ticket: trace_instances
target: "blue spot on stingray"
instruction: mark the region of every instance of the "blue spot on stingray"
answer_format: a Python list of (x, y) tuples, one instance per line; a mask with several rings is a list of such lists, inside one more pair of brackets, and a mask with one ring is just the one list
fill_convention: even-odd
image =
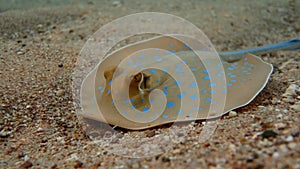
[(145, 101), (144, 99), (141, 100), (143, 104)]
[(193, 107), (193, 110), (196, 111), (198, 110), (198, 107)]
[(170, 42), (169, 47), (173, 48), (174, 46), (175, 45), (171, 43)]
[(191, 95), (190, 98), (191, 100), (195, 100), (197, 97), (197, 95), (195, 94)]
[(203, 94), (207, 93), (206, 92), (206, 90), (204, 89), (200, 92)]
[(211, 97), (210, 99), (209, 97), (205, 99), (206, 102), (210, 102), (211, 101)]
[(183, 113), (182, 110), (178, 110), (177, 114), (182, 114)]
[(203, 111), (205, 109), (202, 107), (201, 106), (199, 110)]
[(140, 62), (136, 62), (134, 65), (134, 67), (138, 67), (140, 64)]
[(153, 117), (151, 116), (147, 117), (150, 119), (153, 119)]
[(179, 64), (178, 62), (176, 65), (177, 68), (180, 68), (181, 66), (180, 62)]
[(112, 104), (114, 105), (114, 100), (112, 100)]
[(176, 73), (182, 73), (184, 72), (180, 69), (176, 69)]
[(168, 93), (165, 89), (163, 92), (167, 97)]
[(161, 80), (156, 80), (156, 83), (159, 83), (160, 81)]
[(227, 86), (232, 86), (232, 84), (230, 83), (228, 83)]
[(227, 93), (227, 90), (223, 90), (223, 93)]
[(237, 81), (233, 79), (230, 81), (233, 82), (233, 83)]
[(168, 90), (168, 86), (164, 86), (163, 88), (164, 90)]
[(177, 97), (180, 99), (182, 99), (183, 95), (182, 94), (178, 94)]
[(112, 80), (110, 80), (109, 83), (109, 85), (112, 85)]
[(191, 68), (191, 72), (192, 70), (193, 72), (197, 70), (195, 68)]
[(175, 54), (176, 52), (177, 51), (173, 50), (172, 49), (171, 54)]
[(158, 59), (160, 57), (156, 55), (153, 56), (154, 59)]
[(229, 75), (230, 78), (236, 78), (236, 75)]
[(154, 89), (155, 88), (150, 88), (150, 91), (153, 91)]
[(154, 69), (150, 69), (149, 72), (155, 74), (156, 72), (156, 70)]
[(231, 71), (235, 69), (231, 67), (229, 67), (228, 66), (227, 70)]
[(210, 80), (210, 77), (209, 76), (205, 76), (204, 79), (205, 80)]
[(166, 73), (168, 72), (166, 68), (163, 68), (162, 71)]
[(213, 87), (217, 85), (215, 83), (211, 83), (210, 82), (209, 87)]
[(186, 93), (186, 91), (184, 91), (183, 90), (182, 95), (185, 95)]
[(145, 107), (143, 110), (144, 113), (148, 113), (149, 112), (149, 108)]
[(166, 119), (167, 117), (168, 119), (168, 115), (164, 114), (163, 113), (162, 118)]
[(137, 115), (138, 119), (139, 118), (143, 115), (139, 113)]
[(220, 77), (223, 75), (220, 73), (218, 73), (217, 76)]
[(107, 94), (110, 94), (111, 92), (110, 88), (107, 92)]
[(154, 101), (153, 99), (150, 99), (150, 102), (151, 104), (155, 102)]
[(133, 105), (132, 104), (132, 109), (136, 109), (137, 108)]
[(191, 88), (197, 87), (197, 82), (192, 82), (190, 85)]
[(183, 60), (183, 63), (186, 64), (187, 64), (186, 60)]
[(155, 61), (159, 62), (162, 62), (162, 59), (160, 58)]
[(144, 59), (146, 57), (142, 55), (143, 56), (139, 56), (140, 59)]
[(203, 70), (203, 73), (208, 74), (210, 71), (211, 70)]
[(128, 113), (127, 112), (123, 112), (123, 115), (127, 115)]
[(98, 89), (101, 90), (102, 88), (102, 86), (98, 86)]
[(169, 51), (165, 51), (165, 53), (167, 56), (170, 52)]
[(130, 99), (131, 103), (134, 103), (135, 100), (134, 99)]
[(169, 108), (175, 107), (173, 106), (175, 105), (174, 102), (168, 102), (167, 105), (168, 109)]
[(175, 80), (174, 85), (179, 86), (183, 83), (180, 81), (176, 81)]
[(214, 94), (215, 92), (216, 91), (212, 90), (211, 89), (210, 94)]

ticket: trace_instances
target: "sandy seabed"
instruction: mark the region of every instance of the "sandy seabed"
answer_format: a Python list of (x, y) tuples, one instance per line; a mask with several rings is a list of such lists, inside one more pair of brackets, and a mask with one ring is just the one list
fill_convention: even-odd
[[(300, 138), (299, 134), (300, 122), (300, 92), (299, 87), (300, 81), (300, 52), (276, 52), (261, 56), (266, 61), (274, 65), (274, 71), (266, 87), (249, 105), (235, 110), (237, 114), (233, 113), (223, 116), (219, 121), (218, 127), (210, 140), (201, 144), (197, 138), (203, 127), (203, 123), (197, 122), (187, 125), (193, 130), (189, 130), (186, 137), (175, 137), (171, 140), (173, 147), (166, 152), (145, 158), (129, 158), (111, 153), (108, 149), (109, 145), (95, 143), (85, 133), (83, 126), (77, 118), (72, 96), (72, 73), (75, 66), (77, 56), (88, 38), (103, 25), (119, 17), (138, 12), (152, 11), (170, 13), (186, 19), (198, 26), (210, 39), (218, 51), (225, 51), (242, 49), (274, 43), (300, 37), (299, 2), (295, 0), (283, 0), (245, 1), (235, 0), (213, 1), (208, 0), (198, 1), (194, 0), (186, 2), (177, 0), (173, 1), (129, 1), (76, 1), (76, 3), (35, 5), (31, 8), (30, 4), (24, 5), (24, 9), (20, 9), (21, 5), (14, 9), (1, 8), (0, 12), (0, 81), (0, 168), (182, 168), (251, 168), (255, 169), (270, 168), (300, 168)], [(119, 138), (132, 136), (132, 144), (139, 139), (155, 137), (155, 135), (167, 135), (168, 127), (157, 127), (146, 130), (140, 131), (128, 131), (121, 128)]]

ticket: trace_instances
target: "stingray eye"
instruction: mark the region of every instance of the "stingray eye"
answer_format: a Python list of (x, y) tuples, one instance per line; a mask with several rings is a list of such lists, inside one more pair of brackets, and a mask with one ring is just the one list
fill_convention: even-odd
[(133, 80), (136, 82), (140, 82), (142, 78), (142, 73), (137, 73), (139, 74), (134, 75)]

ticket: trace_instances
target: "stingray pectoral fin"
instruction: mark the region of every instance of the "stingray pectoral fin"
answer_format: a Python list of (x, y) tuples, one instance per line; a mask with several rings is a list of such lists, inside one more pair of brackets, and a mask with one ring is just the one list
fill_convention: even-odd
[(246, 105), (250, 103), (262, 90), (266, 85), (271, 74), (273, 70), (273, 66), (270, 64), (265, 62), (260, 58), (252, 54), (246, 54), (245, 58), (233, 63), (224, 63), (226, 75), (227, 83), (227, 91), (226, 105), (224, 111), (225, 113), (233, 109), (241, 107)]
[[(96, 90), (91, 86), (95, 86), (95, 80), (97, 69), (94, 69), (93, 71), (88, 74), (88, 75), (84, 80), (81, 87), (81, 99), (82, 111), (78, 113), (82, 117), (98, 121), (106, 122), (106, 121), (103, 115), (99, 109), (98, 107), (96, 95), (98, 93), (94, 91)], [(104, 88), (99, 86), (97, 88), (99, 93), (100, 93), (104, 92)]]

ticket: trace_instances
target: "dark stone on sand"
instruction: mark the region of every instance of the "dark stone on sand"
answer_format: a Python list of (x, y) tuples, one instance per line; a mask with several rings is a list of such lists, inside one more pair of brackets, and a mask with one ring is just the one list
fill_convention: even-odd
[(264, 140), (264, 138), (276, 137), (278, 134), (275, 132), (271, 130), (265, 130), (261, 135), (261, 136)]

